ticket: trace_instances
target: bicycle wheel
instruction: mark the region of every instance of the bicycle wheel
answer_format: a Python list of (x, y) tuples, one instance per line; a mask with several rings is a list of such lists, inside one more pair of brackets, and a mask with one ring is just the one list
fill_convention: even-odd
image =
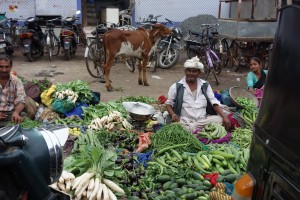
[[(218, 67), (214, 65), (214, 67), (209, 67), (208, 65), (207, 58), (206, 56), (202, 56), (201, 55), (200, 60), (203, 64), (204, 66), (204, 72), (206, 75), (205, 80), (208, 80), (208, 78), (211, 72), (212, 72), (214, 77), (216, 81), (216, 84), (219, 85), (219, 80), (217, 76), (217, 74), (215, 68)], [(219, 68), (221, 68), (220, 66), (219, 64)]]
[(197, 52), (193, 49), (189, 47), (191, 46), (188, 46), (186, 50), (187, 52), (187, 56), (191, 59), (193, 57), (197, 56)]
[(230, 61), (231, 67), (234, 72), (237, 72), (239, 70), (240, 66), (240, 56), (241, 58), (240, 54), (241, 54), (238, 44), (236, 42), (232, 42), (230, 46), (230, 57), (231, 57)]
[(150, 72), (155, 72), (158, 66), (158, 60), (157, 53), (155, 50), (155, 53), (154, 51), (150, 57), (148, 64), (147, 62), (147, 67), (148, 67)]
[(230, 55), (229, 47), (228, 43), (226, 39), (215, 39), (214, 41), (213, 39), (212, 49), (218, 56), (220, 58), (221, 62), (221, 67), (227, 67), (228, 63), (229, 63)]
[(210, 53), (210, 57), (212, 61), (213, 67), (215, 71), (215, 72), (218, 76), (221, 72), (222, 70), (221, 60), (218, 60), (217, 57), (216, 59), (212, 53)]
[(213, 67), (211, 71), (213, 72), (214, 77), (216, 81), (216, 84), (219, 85), (219, 82), (216, 71), (215, 71)]
[(132, 57), (128, 58), (126, 58), (126, 60), (125, 64), (128, 68), (130, 71), (131, 72), (133, 73), (135, 70), (136, 58)]
[(100, 41), (94, 40), (89, 44), (88, 49), (89, 50), (88, 55), (85, 59), (86, 59), (86, 66), (89, 73), (92, 77), (97, 78), (103, 78), (104, 73), (103, 71), (104, 57), (103, 47)]
[(51, 61), (52, 57), (52, 47), (51, 46), (52, 42), (52, 38), (50, 34), (48, 33), (46, 36), (46, 49), (48, 57), (48, 58), (50, 61), (51, 63), (52, 59)]
[(60, 42), (57, 36), (55, 35), (53, 35), (52, 40), (52, 50), (53, 56), (57, 56), (59, 54), (60, 50)]

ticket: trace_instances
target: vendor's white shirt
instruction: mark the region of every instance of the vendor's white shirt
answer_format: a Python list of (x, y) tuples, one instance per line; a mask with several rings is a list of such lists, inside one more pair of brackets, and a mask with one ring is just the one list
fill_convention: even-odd
[[(186, 82), (186, 78), (185, 77), (178, 82), (182, 84), (183, 84), (184, 88), (183, 102), (181, 112), (181, 116), (180, 114), (181, 121), (192, 122), (196, 122), (207, 117), (206, 109), (207, 105), (207, 101), (204, 95), (201, 90), (202, 85), (207, 81), (201, 80), (203, 79), (198, 78), (197, 83), (197, 90), (196, 97), (195, 99), (192, 93), (192, 92)], [(176, 83), (174, 83), (170, 88), (168, 92), (168, 98), (166, 102), (165, 103), (172, 106), (174, 105), (174, 103), (177, 91), (176, 90)], [(220, 105), (220, 103), (215, 97), (212, 89), (210, 85), (209, 85), (207, 89), (207, 95), (213, 105), (216, 104)]]

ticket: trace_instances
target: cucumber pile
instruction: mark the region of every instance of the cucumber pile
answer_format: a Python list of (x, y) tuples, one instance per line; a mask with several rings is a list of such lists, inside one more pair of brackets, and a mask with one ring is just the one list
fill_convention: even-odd
[(212, 185), (209, 180), (204, 179), (202, 175), (196, 172), (191, 172), (186, 175), (186, 178), (175, 178), (168, 175), (161, 175), (156, 178), (156, 190), (159, 189), (161, 190), (158, 192), (153, 192), (147, 195), (147, 199), (159, 200), (180, 199), (190, 199), (209, 200), (209, 193), (212, 189)]
[(219, 124), (214, 123), (210, 123), (206, 125), (205, 126), (202, 130), (197, 132), (198, 137), (203, 138), (205, 138), (209, 140), (209, 141), (219, 139), (225, 137), (227, 134), (227, 132), (223, 126)]

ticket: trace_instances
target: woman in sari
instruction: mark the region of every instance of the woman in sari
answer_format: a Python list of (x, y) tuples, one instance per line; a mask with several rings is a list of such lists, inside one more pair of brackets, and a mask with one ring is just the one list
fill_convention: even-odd
[(252, 57), (250, 60), (250, 71), (247, 76), (247, 87), (248, 91), (254, 94), (257, 92), (255, 92), (258, 88), (259, 90), (263, 89), (266, 79), (267, 74), (267, 70), (262, 70), (261, 62), (260, 58), (256, 57)]

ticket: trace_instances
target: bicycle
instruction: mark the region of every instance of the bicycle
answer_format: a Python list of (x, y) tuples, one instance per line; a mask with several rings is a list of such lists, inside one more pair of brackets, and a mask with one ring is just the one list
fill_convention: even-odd
[(216, 84), (219, 85), (219, 81), (217, 75), (221, 74), (221, 60), (217, 54), (213, 49), (213, 45), (211, 45), (217, 42), (213, 42), (212, 38), (209, 31), (210, 29), (219, 24), (202, 24), (201, 26), (205, 29), (200, 34), (195, 33), (191, 33), (198, 36), (201, 38), (201, 41), (190, 40), (186, 40), (187, 47), (188, 46), (196, 46), (197, 48), (192, 51), (197, 55), (204, 65), (204, 71), (206, 75), (205, 81), (206, 80), (207, 80), (211, 72), (212, 72), (216, 81)]
[(85, 56), (86, 66), (89, 73), (92, 77), (97, 78), (103, 78), (104, 73), (103, 69), (104, 59), (104, 51), (102, 41), (102, 37), (104, 33), (108, 30), (103, 24), (99, 24), (97, 23), (96, 29), (90, 33), (94, 36), (90, 37), (87, 37), (89, 44), (86, 48), (85, 51)]
[(46, 28), (44, 34), (45, 34), (46, 42), (46, 49), (50, 62), (52, 61), (52, 57), (53, 55), (56, 56), (59, 54), (60, 50), (60, 42), (58, 38), (55, 34), (54, 29), (55, 26), (54, 21), (61, 20), (61, 18), (59, 17), (54, 19), (48, 20), (46, 22)]

